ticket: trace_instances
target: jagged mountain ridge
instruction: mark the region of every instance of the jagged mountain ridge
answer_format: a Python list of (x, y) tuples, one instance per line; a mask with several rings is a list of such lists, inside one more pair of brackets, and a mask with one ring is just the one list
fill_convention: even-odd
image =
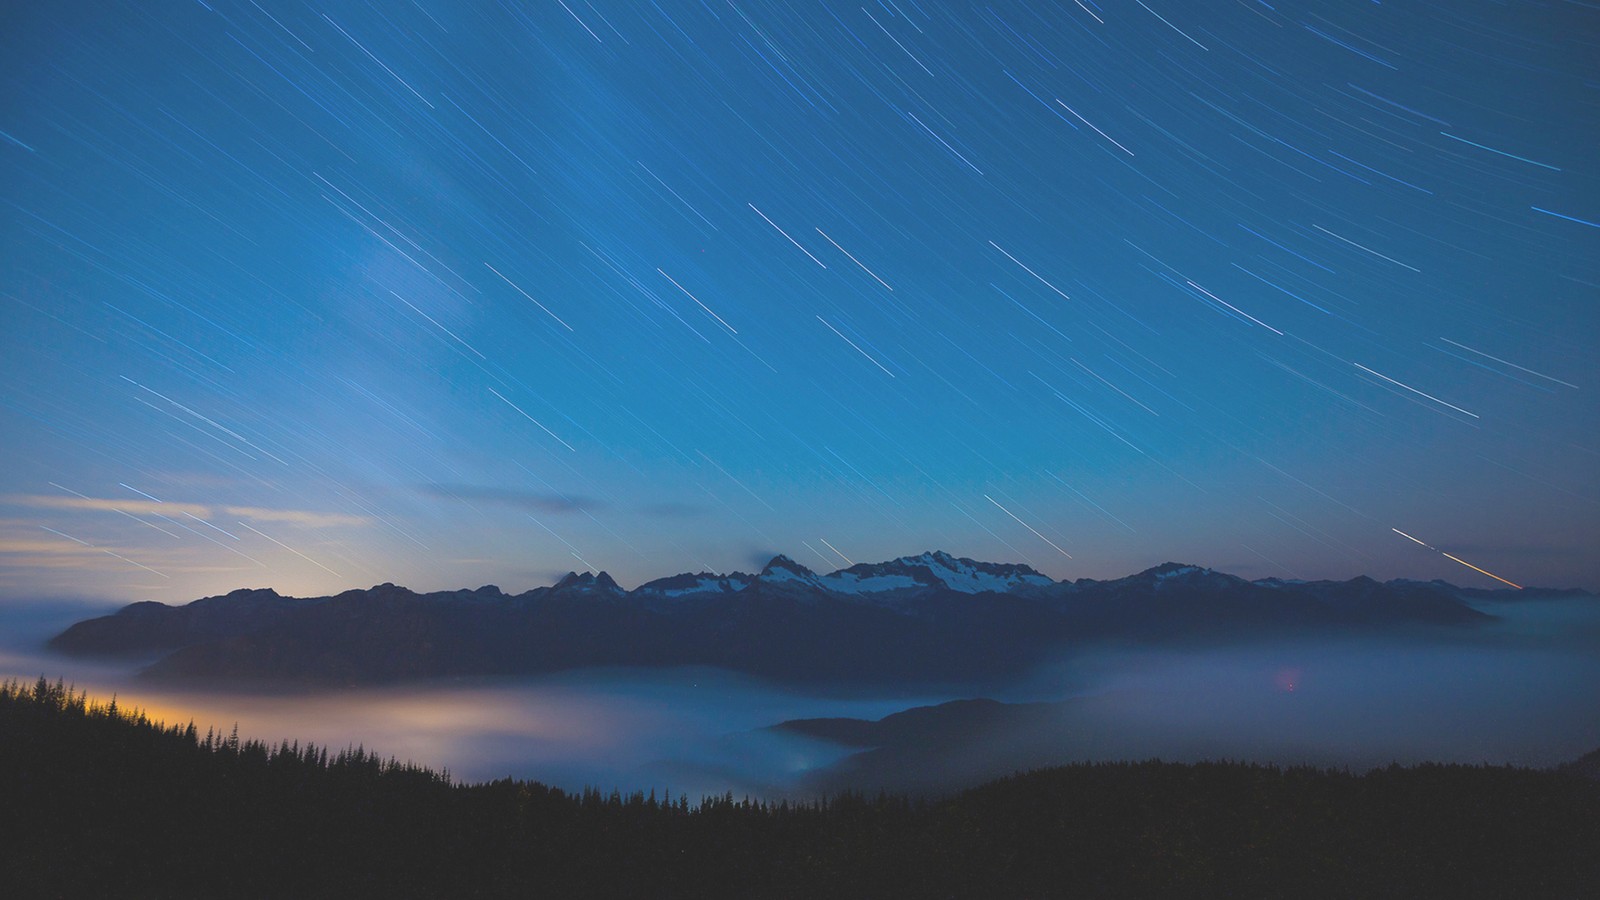
[(320, 598), (290, 598), (267, 589), (241, 590), (175, 607), (146, 601), (72, 626), (49, 642), (55, 650), (82, 655), (141, 655), (155, 659), (142, 673), (151, 678), (283, 682), (314, 685), (360, 684), (435, 677), (530, 674), (593, 666), (710, 665), (787, 682), (975, 682), (1015, 674), (1076, 643), (1103, 639), (1141, 642), (1214, 639), (1311, 630), (1465, 626), (1487, 620), (1444, 584), (1359, 578), (1344, 582), (1251, 581), (1198, 566), (1168, 563), (1122, 579), (1056, 582), (1024, 565), (987, 563), (930, 552), (820, 575), (782, 555), (755, 574), (684, 573), (625, 590), (605, 573), (569, 573), (553, 585), (510, 596), (495, 586), (421, 594), (388, 583)]
[(728, 593), (740, 591), (759, 580), (768, 584), (789, 583), (815, 587), (842, 594), (859, 595), (911, 592), (941, 588), (963, 593), (1004, 592), (1027, 586), (1043, 587), (1055, 584), (1052, 579), (1025, 565), (987, 563), (953, 556), (942, 551), (929, 551), (922, 554), (874, 564), (856, 564), (822, 576), (784, 554), (776, 555), (756, 576), (738, 572), (725, 575), (714, 575), (709, 573), (685, 574), (648, 582), (635, 590), (661, 596), (682, 596), (693, 593)]

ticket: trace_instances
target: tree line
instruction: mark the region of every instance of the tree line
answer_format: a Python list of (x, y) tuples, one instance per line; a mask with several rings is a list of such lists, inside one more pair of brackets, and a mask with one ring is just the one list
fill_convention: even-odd
[(530, 781), (504, 779), (475, 785), (367, 750), (241, 739), (237, 734), (166, 723), (42, 679), (0, 684), (0, 891), (11, 897), (189, 896), (332, 897), (538, 896), (545, 897), (1231, 897), (1600, 896), (1600, 784), (1580, 777), (1518, 768), (1429, 764), (1350, 772), (1231, 763), (1184, 765), (1159, 762), (1078, 764), (1024, 773), (939, 800), (851, 793), (803, 802), (712, 796), (699, 798), (589, 789), (572, 793)]

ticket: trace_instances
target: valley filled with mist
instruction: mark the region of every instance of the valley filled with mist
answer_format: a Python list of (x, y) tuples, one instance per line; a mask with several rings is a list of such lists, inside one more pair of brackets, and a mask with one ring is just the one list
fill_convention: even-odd
[[(48, 649), (48, 642), (100, 608), (39, 606), (12, 611), (0, 674), (28, 681), (41, 675), (146, 711), (154, 719), (228, 731), (272, 743), (289, 738), (335, 747), (358, 746), (474, 782), (512, 776), (566, 788), (799, 798), (852, 790), (943, 794), (1027, 769), (1077, 762), (1158, 759), (1173, 761), (1228, 760), (1352, 769), (1429, 761), (1550, 767), (1600, 746), (1600, 600), (1582, 592), (1476, 592), (1451, 589), (1472, 620), (1442, 624), (1399, 621), (1331, 631), (1287, 625), (1255, 629), (1244, 611), (1208, 634), (1171, 636), (1158, 620), (1085, 640), (1058, 642), (1023, 666), (997, 664), (975, 678), (777, 679), (703, 665), (578, 666), (537, 674), (454, 674), (353, 684), (280, 683), (148, 676), (161, 654), (70, 655)], [(1113, 583), (1078, 584), (1076, 597), (1115, 583), (1127, 608), (1256, 588), (1246, 581), (1182, 581), (1229, 577), (1194, 567), (1172, 567)], [(757, 587), (736, 602), (802, 616), (837, 616), (822, 588), (783, 577), (763, 596), (759, 576), (748, 576)], [(997, 592), (955, 598), (981, 608), (1017, 599)], [(581, 591), (581, 603), (643, 604), (640, 593), (599, 599)], [(921, 587), (926, 609), (937, 609), (939, 591)], [(1141, 576), (1150, 582), (1148, 596), (1132, 593)], [(917, 610), (919, 600), (902, 598), (895, 603)], [(784, 671), (806, 669), (801, 658)]]

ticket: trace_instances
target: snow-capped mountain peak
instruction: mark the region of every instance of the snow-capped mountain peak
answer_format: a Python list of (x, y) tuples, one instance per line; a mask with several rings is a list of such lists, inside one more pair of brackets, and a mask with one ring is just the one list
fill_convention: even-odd
[(738, 592), (749, 586), (754, 577), (741, 572), (719, 575), (707, 572), (685, 573), (654, 580), (639, 586), (635, 591), (643, 594), (669, 598), (706, 594), (725, 594)]
[(862, 594), (920, 588), (939, 588), (965, 593), (1004, 592), (1027, 586), (1044, 587), (1054, 582), (1029, 566), (1018, 564), (995, 564), (954, 557), (944, 551), (928, 551), (916, 556), (909, 556), (878, 564), (860, 564), (832, 573), (821, 580), (823, 585), (839, 593)]
[(1209, 572), (1209, 570), (1197, 566), (1174, 563), (1168, 563), (1151, 570), (1156, 580), (1161, 581), (1173, 578), (1178, 578), (1197, 572)]
[(1247, 583), (1243, 579), (1205, 567), (1174, 562), (1167, 562), (1120, 580), (1129, 583), (1148, 584), (1159, 590), (1176, 587), (1188, 589), (1203, 589), (1214, 590), (1228, 588)]
[(759, 581), (770, 584), (796, 582), (812, 586), (821, 586), (820, 579), (813, 571), (783, 554), (778, 554), (762, 570), (757, 577)]

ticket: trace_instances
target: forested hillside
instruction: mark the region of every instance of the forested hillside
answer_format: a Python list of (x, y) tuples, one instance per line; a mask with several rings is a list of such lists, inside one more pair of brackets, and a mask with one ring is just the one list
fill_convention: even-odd
[(1579, 897), (1600, 889), (1600, 784), (1576, 776), (1517, 769), (1431, 765), (1378, 770), (1364, 775), (1226, 763), (1181, 765), (1156, 762), (1075, 765), (1018, 775), (941, 801), (847, 795), (809, 803), (563, 792), (536, 783), (505, 781), (462, 787), (441, 774), (366, 751), (244, 741), (185, 725), (165, 725), (42, 680), (32, 685), (6, 684), (0, 691), (0, 879), (7, 896), (284, 896), (817, 897), (1324, 896)]

